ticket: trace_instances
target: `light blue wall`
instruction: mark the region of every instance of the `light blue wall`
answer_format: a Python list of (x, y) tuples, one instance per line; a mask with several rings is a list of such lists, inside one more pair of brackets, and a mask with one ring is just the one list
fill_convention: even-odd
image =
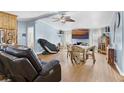
[[(117, 64), (121, 71), (124, 72), (123, 68), (124, 68), (123, 64), (122, 55), (122, 30), (123, 32), (122, 27), (122, 19), (121, 20), (121, 23), (119, 28), (117, 29), (115, 35), (116, 33), (115, 38), (115, 44), (116, 54), (116, 58)], [(121, 13), (121, 18), (122, 18), (122, 12)]]
[(44, 51), (43, 50), (39, 44), (37, 42), (39, 38), (42, 38), (47, 40), (52, 43), (57, 45), (60, 41), (62, 39), (58, 36), (57, 32), (58, 34), (58, 30), (55, 29), (47, 24), (43, 23), (40, 21), (36, 21), (35, 24), (35, 51), (38, 52)]
[(124, 74), (124, 13), (123, 11), (122, 16), (123, 17), (122, 20), (123, 20), (122, 23), (122, 71)]
[(18, 21), (18, 44), (21, 45), (26, 45), (26, 37), (22, 35), (25, 34), (26, 34), (26, 28), (27, 30), (26, 26), (26, 22), (22, 21)]
[[(124, 21), (123, 19), (122, 21), (122, 17), (123, 12), (119, 12), (121, 13), (121, 22), (120, 27), (116, 29), (115, 36), (115, 43), (114, 41), (114, 37), (113, 39), (114, 35), (114, 23), (116, 19), (114, 17), (112, 23), (110, 27), (110, 31), (111, 29), (110, 34), (111, 44), (111, 48), (112, 46), (115, 50), (116, 56), (115, 54), (116, 58), (116, 63), (121, 71), (122, 72), (124, 73), (124, 64), (122, 58), (122, 52), (123, 54), (122, 49), (122, 40), (123, 42), (122, 37), (122, 32), (123, 32), (122, 28), (123, 26), (122, 22), (123, 20)], [(123, 16), (123, 18), (124, 18), (124, 17)]]
[(37, 53), (38, 52), (42, 52), (43, 50), (39, 44), (38, 45), (37, 41), (39, 38), (43, 38), (47, 40), (52, 43), (57, 45), (60, 41), (62, 39), (58, 36), (57, 32), (58, 34), (58, 30), (55, 29), (47, 24), (40, 22), (42, 21), (31, 22), (19, 21), (18, 24), (18, 44), (21, 45), (27, 45), (27, 35), (26, 36), (22, 36), (22, 34), (27, 34), (27, 26), (28, 27), (33, 26), (34, 28), (34, 32), (35, 30), (34, 35), (34, 39), (35, 37), (34, 44), (35, 42), (34, 49)]

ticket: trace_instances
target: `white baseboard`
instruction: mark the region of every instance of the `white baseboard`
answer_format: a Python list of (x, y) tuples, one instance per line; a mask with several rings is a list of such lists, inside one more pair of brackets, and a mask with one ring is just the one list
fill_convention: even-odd
[(120, 75), (124, 76), (124, 73), (121, 71), (116, 62), (114, 63), (116, 67), (119, 72)]

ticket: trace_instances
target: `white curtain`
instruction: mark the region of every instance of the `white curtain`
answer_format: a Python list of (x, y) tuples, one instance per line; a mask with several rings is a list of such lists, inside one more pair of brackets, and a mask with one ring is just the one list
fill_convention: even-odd
[(89, 32), (89, 45), (91, 46), (95, 45), (97, 50), (98, 47), (99, 37), (101, 37), (103, 29), (101, 28), (99, 29), (91, 29)]

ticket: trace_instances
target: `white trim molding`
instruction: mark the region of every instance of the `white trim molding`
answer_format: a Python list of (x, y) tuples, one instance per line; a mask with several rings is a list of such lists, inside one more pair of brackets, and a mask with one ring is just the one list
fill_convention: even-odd
[(124, 76), (124, 73), (120, 70), (119, 66), (115, 63), (114, 63), (120, 75)]

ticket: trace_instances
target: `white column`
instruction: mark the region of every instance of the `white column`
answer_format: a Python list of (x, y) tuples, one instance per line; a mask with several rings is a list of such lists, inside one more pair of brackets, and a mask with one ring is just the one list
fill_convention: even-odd
[(72, 42), (72, 31), (65, 31), (64, 34), (64, 36), (63, 43), (65, 47), (67, 44), (71, 44)]

